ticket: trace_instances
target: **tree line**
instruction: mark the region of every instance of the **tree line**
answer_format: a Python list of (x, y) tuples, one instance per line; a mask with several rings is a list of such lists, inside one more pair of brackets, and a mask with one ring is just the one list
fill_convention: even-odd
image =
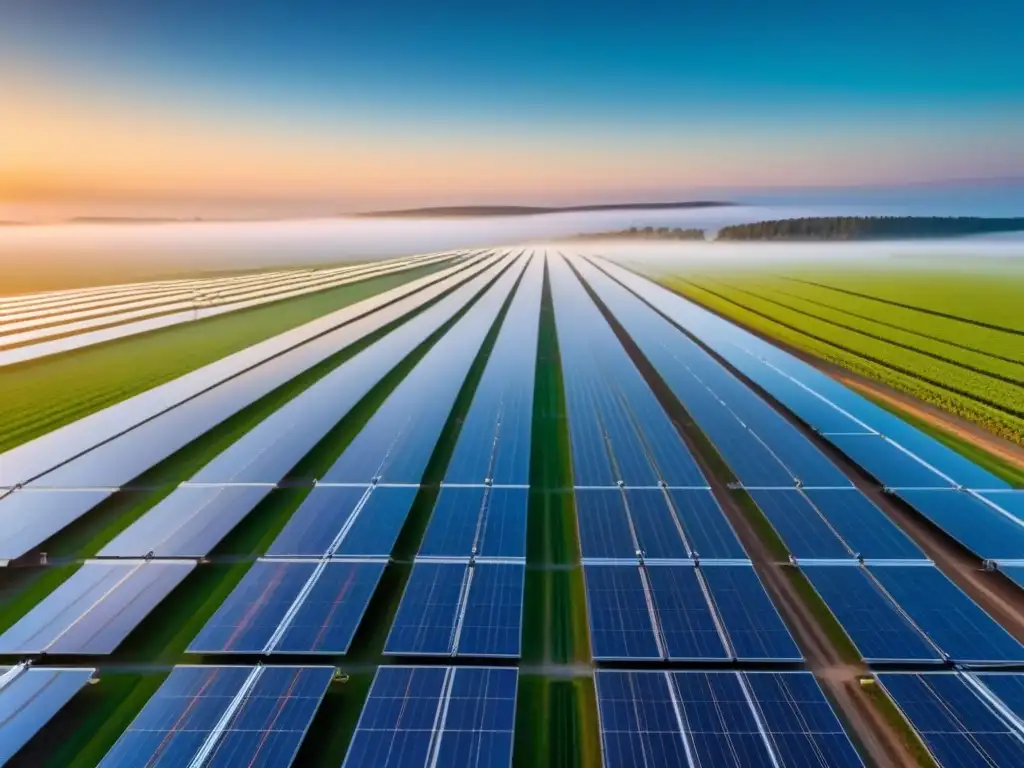
[(864, 217), (850, 216), (846, 217), (815, 217), (775, 220), (729, 226), (718, 231), (717, 240), (837, 240), (904, 239), (927, 237), (945, 237), (1004, 232), (1024, 231), (1024, 218), (948, 217), (898, 217), (894, 216)]

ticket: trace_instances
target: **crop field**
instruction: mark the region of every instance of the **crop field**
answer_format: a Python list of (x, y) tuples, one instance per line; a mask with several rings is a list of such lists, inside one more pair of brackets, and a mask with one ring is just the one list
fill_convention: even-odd
[[(39, 768), (131, 768), (143, 764), (415, 768), (628, 768), (673, 759), (683, 765), (801, 764), (812, 754), (824, 765), (944, 765), (927, 743), (928, 728), (905, 717), (898, 679), (863, 688), (882, 673), (963, 681), (976, 664), (1024, 668), (1024, 591), (1010, 583), (1024, 554), (1024, 524), (1012, 525), (1019, 493), (908, 424), (882, 443), (876, 406), (848, 392), (858, 433), (798, 387), (776, 391), (768, 367), (737, 365), (722, 334), (690, 320), (692, 306), (650, 280), (601, 258), (533, 248), (477, 250), (296, 299), (107, 343), (0, 371), (21, 378), (21, 420), (0, 451), (0, 705), (26, 714), (26, 728), (0, 718), (0, 765)], [(926, 467), (861, 461), (840, 442), (851, 435), (930, 460)], [(347, 306), (355, 319), (262, 357), (265, 342)], [(746, 297), (754, 284), (705, 276), (687, 289)], [(909, 514), (928, 521), (938, 496), (961, 508), (927, 528), (900, 524)], [(252, 357), (229, 377), (215, 364), (239, 349)], [(933, 334), (931, 350), (960, 350), (964, 339)], [(128, 407), (135, 392), (158, 394), (156, 406)], [(933, 593), (958, 617), (956, 628), (935, 609)], [(953, 546), (972, 566), (956, 571), (946, 553)], [(184, 374), (210, 378), (199, 390), (179, 385)], [(821, 385), (787, 357), (807, 391)], [(977, 687), (949, 706), (977, 708)], [(799, 287), (802, 308), (817, 306), (813, 290)], [(993, 727), (1019, 727), (998, 712)], [(871, 502), (883, 489), (904, 498)]]
[(1019, 309), (1019, 297), (1024, 295), (1024, 273), (1008, 269), (1004, 274), (928, 273), (921, 270), (831, 271), (808, 272), (805, 268), (783, 273), (718, 272), (680, 275), (663, 278), (664, 283), (701, 304), (762, 333), (940, 407), (1018, 443), (1024, 442), (1024, 326)]

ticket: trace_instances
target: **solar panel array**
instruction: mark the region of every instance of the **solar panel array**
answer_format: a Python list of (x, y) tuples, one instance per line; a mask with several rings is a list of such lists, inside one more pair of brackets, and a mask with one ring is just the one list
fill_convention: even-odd
[(938, 766), (1012, 766), (1021, 764), (1021, 756), (1024, 752), (1024, 727), (1022, 719), (1021, 693), (1024, 689), (1024, 675), (1003, 673), (965, 674), (966, 673), (888, 673), (878, 675), (879, 681), (919, 736)]
[(511, 766), (518, 674), (515, 668), (382, 666), (377, 672), (342, 768), (411, 768), (441, 766)]
[(807, 672), (680, 672), (599, 670), (595, 674), (604, 768), (629, 768), (642, 765), (683, 766), (754, 765), (777, 766), (859, 766), (864, 765), (813, 675)]
[(239, 766), (286, 768), (292, 764), (299, 747), (334, 674), (333, 667), (177, 666), (101, 762), (101, 768), (136, 768), (140, 766), (205, 766), (209, 768), (232, 768)]
[(1008, 483), (789, 353), (648, 280), (606, 260), (600, 260), (601, 268), (674, 322), (682, 326), (824, 438), (889, 490), (975, 555), (992, 561), (1024, 561), (1024, 493), (1011, 490)]

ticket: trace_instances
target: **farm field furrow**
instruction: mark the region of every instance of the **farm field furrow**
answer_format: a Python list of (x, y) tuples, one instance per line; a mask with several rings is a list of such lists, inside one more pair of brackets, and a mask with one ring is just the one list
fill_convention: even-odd
[(694, 300), (773, 337), (832, 362), (881, 381), (965, 417), (1017, 442), (1024, 440), (1024, 389), (950, 363), (943, 362), (859, 333), (837, 327), (717, 284), (687, 277), (682, 279), (666, 279), (666, 284)]
[[(767, 276), (753, 276), (733, 279), (721, 278), (722, 282), (816, 317), (941, 357), (974, 369), (1013, 381), (1024, 382), (1024, 336), (992, 331), (956, 321), (944, 321), (948, 327), (936, 327), (940, 318), (861, 299)], [(985, 334), (999, 338), (988, 339)]]

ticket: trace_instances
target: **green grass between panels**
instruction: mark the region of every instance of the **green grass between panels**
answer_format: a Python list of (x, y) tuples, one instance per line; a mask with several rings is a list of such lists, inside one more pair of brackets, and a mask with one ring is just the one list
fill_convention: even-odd
[(387, 275), (306, 295), (184, 324), (4, 368), (0, 374), (0, 452), (271, 337), (369, 297), (443, 268), (445, 264), (435, 264), (391, 275)]

